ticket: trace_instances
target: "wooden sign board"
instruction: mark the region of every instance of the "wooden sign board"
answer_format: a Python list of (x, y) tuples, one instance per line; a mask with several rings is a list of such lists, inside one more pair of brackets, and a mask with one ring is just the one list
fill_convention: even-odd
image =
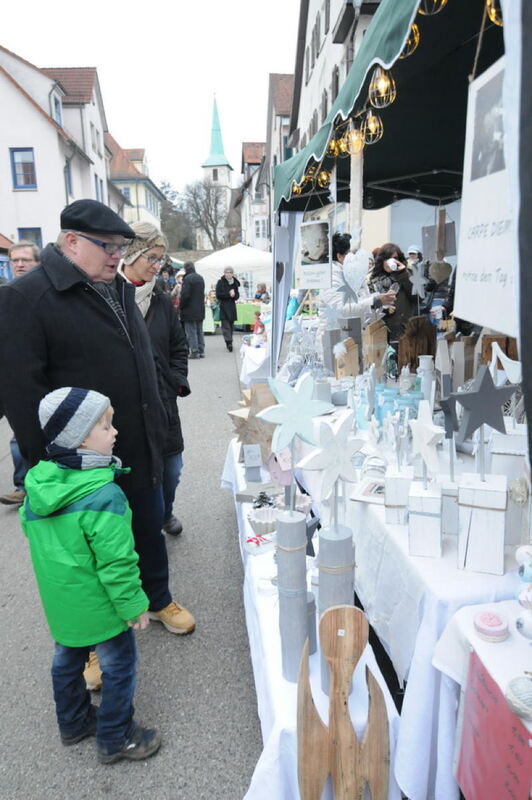
[(374, 363), (376, 368), (376, 375), (381, 377), (384, 373), (384, 369), (382, 362), (386, 352), (388, 344), (388, 339), (387, 328), (385, 324), (382, 320), (378, 320), (368, 324), (363, 334), (363, 354), (364, 368), (367, 369)]

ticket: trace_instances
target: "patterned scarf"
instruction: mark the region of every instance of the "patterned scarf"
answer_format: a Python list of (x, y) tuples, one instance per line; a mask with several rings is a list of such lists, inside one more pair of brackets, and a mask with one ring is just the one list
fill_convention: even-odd
[(82, 448), (74, 449), (65, 448), (52, 443), (47, 445), (46, 450), (50, 459), (60, 465), (72, 469), (84, 470), (102, 467), (110, 467), (119, 474), (130, 472), (130, 468), (122, 468), (122, 462), (118, 457), (113, 455), (109, 456), (104, 455), (95, 451)]

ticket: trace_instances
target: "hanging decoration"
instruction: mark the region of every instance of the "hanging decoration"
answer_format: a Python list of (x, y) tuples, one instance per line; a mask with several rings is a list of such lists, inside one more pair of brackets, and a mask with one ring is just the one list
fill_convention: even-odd
[(503, 21), (502, 12), (500, 4), (500, 0), (486, 0), (486, 12), (491, 22), (496, 25), (502, 27), (503, 25)]
[(302, 183), (303, 186), (308, 185), (313, 185), (315, 181), (318, 169), (317, 165), (309, 165), (303, 178)]
[(377, 108), (384, 108), (393, 103), (396, 97), (396, 87), (394, 79), (390, 71), (385, 69), (381, 66), (377, 66), (374, 71), (370, 84), (368, 97), (371, 105)]
[(418, 14), (430, 16), (435, 15), (442, 11), (447, 4), (447, 0), (421, 0), (420, 5), (418, 9)]
[(356, 126), (354, 122), (350, 120), (349, 126), (343, 138), (345, 142), (346, 151), (350, 155), (354, 155), (359, 153), (363, 150), (365, 141), (363, 132), (361, 128)]
[(383, 124), (381, 118), (370, 109), (367, 112), (362, 124), (362, 131), (365, 144), (370, 145), (379, 141), (383, 135)]
[(291, 189), (292, 195), (297, 196), (301, 195), (302, 191), (302, 186), (298, 184), (295, 180), (292, 184), (292, 188)]
[(399, 57), (400, 59), (404, 59), (408, 57), (414, 53), (418, 46), (420, 42), (420, 33), (419, 26), (414, 22), (411, 27), (410, 33), (408, 38), (402, 51)]
[(335, 130), (332, 135), (329, 141), (327, 146), (326, 155), (336, 158), (340, 155), (340, 145), (341, 135), (339, 131)]

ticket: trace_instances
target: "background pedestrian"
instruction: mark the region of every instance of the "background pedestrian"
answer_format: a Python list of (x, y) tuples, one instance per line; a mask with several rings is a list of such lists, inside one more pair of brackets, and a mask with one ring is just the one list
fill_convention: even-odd
[(220, 318), (223, 336), (228, 351), (232, 353), (233, 347), (233, 327), (237, 317), (236, 302), (239, 298), (239, 289), (240, 283), (234, 275), (234, 271), (232, 267), (228, 267), (224, 269), (224, 274), (218, 281), (216, 285), (216, 297), (220, 305)]
[(186, 262), (184, 266), (185, 271), (180, 296), (180, 318), (184, 325), (189, 351), (189, 359), (205, 358), (205, 349), (203, 329), (203, 321), (205, 317), (205, 285), (203, 277), (197, 273), (193, 262)]

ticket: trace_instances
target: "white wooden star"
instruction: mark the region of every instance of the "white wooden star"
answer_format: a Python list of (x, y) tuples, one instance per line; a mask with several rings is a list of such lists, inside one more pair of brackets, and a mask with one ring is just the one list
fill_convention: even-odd
[(433, 424), (432, 415), (428, 401), (420, 400), (417, 419), (409, 421), (413, 439), (412, 444), (412, 451), (414, 455), (420, 455), (426, 465), (428, 470), (432, 472), (438, 472), (439, 466), (439, 462), (436, 449), (437, 445), (442, 439), (445, 432), (443, 428)]
[(412, 284), (412, 293), (418, 296), (421, 300), (425, 299), (425, 287), (427, 283), (427, 279), (424, 275), (424, 263), (411, 266), (412, 273), (409, 277), (410, 281)]
[(294, 388), (279, 379), (269, 377), (269, 385), (278, 403), (265, 409), (256, 416), (277, 426), (272, 439), (272, 452), (277, 453), (289, 444), (296, 435), (303, 440), (311, 444), (315, 444), (313, 429), (313, 418), (334, 411), (335, 407), (330, 403), (313, 399), (314, 379), (309, 372), (298, 378)]
[(359, 438), (349, 439), (353, 423), (353, 414), (350, 410), (346, 410), (333, 422), (324, 421), (320, 426), (319, 433), (319, 447), (301, 460), (297, 466), (302, 469), (317, 470), (322, 470), (322, 482), (321, 489), (322, 499), (326, 499), (331, 493), (337, 480), (341, 478), (354, 483), (358, 480), (358, 475), (352, 461), (354, 454), (360, 451), (365, 444), (365, 440)]

